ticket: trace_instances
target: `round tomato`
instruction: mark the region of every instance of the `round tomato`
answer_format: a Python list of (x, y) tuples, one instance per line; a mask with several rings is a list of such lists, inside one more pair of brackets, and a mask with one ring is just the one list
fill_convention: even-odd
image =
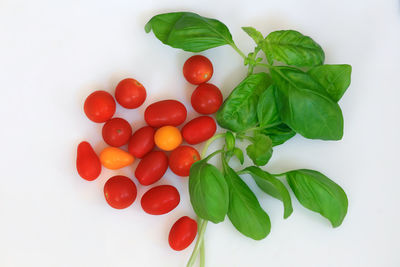
[(136, 186), (132, 180), (125, 176), (113, 176), (105, 183), (104, 188), (104, 193), (107, 203), (112, 207), (118, 209), (123, 209), (129, 207), (133, 203), (136, 198), (137, 194), (137, 190)]
[(101, 169), (101, 163), (99, 158), (95, 152), (94, 151), (92, 147), (88, 142), (84, 141), (79, 144), (77, 149), (77, 153), (76, 166), (78, 173), (82, 178), (86, 180), (91, 181), (95, 179), (100, 175)]
[(155, 145), (154, 140), (154, 136), (155, 132), (154, 128), (153, 128), (149, 126), (146, 126), (139, 129), (134, 133), (130, 139), (128, 146), (128, 151), (133, 155), (138, 158), (142, 158), (153, 149)]
[(169, 239), (168, 237), (169, 244), (171, 248), (178, 251), (182, 250), (186, 248), (192, 243), (195, 238), (197, 234), (197, 222), (189, 217), (187, 216), (183, 216), (178, 220), (174, 223), (169, 233)]
[(126, 144), (129, 140), (132, 134), (132, 129), (129, 123), (125, 120), (121, 118), (113, 118), (109, 120), (103, 125), (102, 131), (102, 135), (104, 140), (108, 145), (116, 147), (119, 147)]
[(147, 124), (153, 127), (159, 127), (169, 125), (173, 126), (177, 126), (183, 123), (186, 119), (187, 115), (187, 111), (184, 105), (178, 101), (174, 100), (162, 100), (164, 101), (159, 101), (152, 104), (147, 107), (144, 114), (145, 120)]
[(132, 109), (137, 108), (143, 104), (146, 98), (146, 91), (142, 84), (136, 80), (131, 78), (127, 78), (119, 82), (116, 88), (115, 93), (115, 97), (118, 103), (122, 106), (128, 109)]
[(196, 144), (200, 143), (207, 140), (213, 136), (216, 131), (216, 124), (213, 118), (212, 118), (208, 116), (200, 116), (188, 122), (182, 129), (182, 135), (186, 142), (193, 145)]
[(183, 74), (186, 79), (189, 83), (197, 85), (203, 83), (204, 83), (210, 80), (213, 74), (213, 66), (211, 62), (207, 57), (200, 55), (195, 55), (186, 60), (186, 61), (183, 66)]
[(197, 150), (192, 147), (184, 145), (179, 147), (172, 151), (169, 157), (169, 166), (172, 172), (179, 176), (189, 176), (190, 170), (190, 168), (194, 162), (200, 160), (200, 156)]
[(179, 204), (180, 200), (180, 196), (178, 190), (174, 187), (170, 185), (163, 185), (157, 186), (152, 188), (145, 193), (142, 197), (141, 201), (141, 205), (143, 209), (146, 213), (154, 215), (158, 215), (165, 214), (171, 211)]
[(150, 185), (156, 182), (161, 179), (167, 170), (168, 166), (168, 158), (164, 152), (160, 151), (154, 151), (147, 154), (139, 163), (136, 168), (135, 172), (135, 176), (138, 180), (140, 184), (145, 185)]
[(219, 89), (215, 85), (208, 83), (203, 83), (198, 86), (194, 91), (191, 97), (191, 103), (195, 111), (201, 114), (210, 114), (214, 113), (218, 110), (221, 105), (223, 101), (223, 97)]
[(155, 144), (161, 149), (166, 151), (170, 151), (174, 149), (179, 146), (182, 142), (182, 137), (180, 132), (179, 129), (173, 126), (164, 126), (156, 130), (154, 137)]
[(112, 95), (105, 91), (95, 91), (86, 98), (84, 105), (84, 111), (88, 118), (94, 122), (101, 123), (106, 121), (110, 119), (114, 115), (116, 108), (115, 100), (113, 99)]

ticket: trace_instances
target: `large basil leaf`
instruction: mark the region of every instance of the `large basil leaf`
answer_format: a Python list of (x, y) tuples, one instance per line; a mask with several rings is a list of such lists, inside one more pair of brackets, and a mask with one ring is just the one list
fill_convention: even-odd
[(244, 235), (256, 240), (260, 240), (264, 238), (269, 234), (271, 226), (270, 220), (268, 215), (261, 207), (255, 195), (236, 173), (235, 171), (228, 166), (225, 160), (223, 160), (224, 173), (229, 187), (229, 202), (228, 217), (236, 229)]
[(203, 160), (201, 160), (193, 164), (190, 169), (189, 182), (189, 186), (190, 200), (194, 210), (199, 217), (216, 223), (222, 222), (227, 214), (229, 202), (229, 191), (228, 186), (221, 172), (217, 168)]
[(347, 213), (348, 205), (348, 199), (343, 189), (323, 174), (319, 172), (312, 170), (301, 169), (288, 172), (285, 174), (288, 182), (296, 197), (303, 206), (311, 210), (319, 213), (330, 221), (333, 227), (337, 227), (340, 226)]
[(349, 86), (351, 81), (351, 73), (352, 69), (350, 65), (344, 64), (340, 65), (324, 65), (315, 67), (309, 70), (308, 72), (311, 77), (320, 84), (334, 101), (338, 102)]
[(280, 121), (278, 109), (276, 104), (275, 101), (274, 91), (276, 90), (274, 85), (271, 85), (260, 95), (257, 106), (257, 113), (258, 121), (260, 125), (260, 127), (264, 127), (273, 124), (275, 124)]
[(226, 99), (216, 115), (217, 122), (222, 127), (230, 130), (234, 132), (240, 132), (256, 125), (258, 121), (257, 118), (257, 104), (259, 97), (265, 89), (266, 90), (272, 83), (271, 77), (267, 74), (262, 72), (260, 73), (252, 74), (247, 77), (231, 92), (230, 96)]
[(307, 36), (305, 36), (298, 32), (293, 30), (283, 30), (272, 32), (267, 36), (262, 44), (262, 49), (271, 65), (274, 60), (285, 63), (289, 65), (302, 66), (314, 66), (323, 64), (325, 56), (322, 49), (314, 40)]
[(275, 95), (280, 117), (285, 124), (298, 133), (307, 138), (313, 139), (332, 140), (340, 140), (343, 135), (343, 118), (341, 110), (338, 104), (332, 100), (330, 98), (322, 87), (317, 84), (308, 74), (294, 68), (288, 67), (274, 67), (271, 71), (271, 75), (277, 86), (277, 90), (275, 90)]
[(174, 12), (170, 13), (160, 14), (152, 17), (145, 27), (145, 31), (148, 33), (152, 30), (157, 38), (163, 43), (172, 47), (181, 49), (192, 52), (200, 52), (211, 48), (233, 43), (231, 34), (226, 26), (221, 21), (200, 16), (197, 14), (189, 12)]
[(260, 132), (265, 135), (269, 136), (272, 141), (272, 145), (275, 146), (282, 144), (294, 136), (297, 133), (285, 124), (283, 123), (276, 126), (269, 128), (264, 129)]
[(256, 133), (251, 139), (252, 144), (249, 145), (246, 149), (247, 154), (252, 160), (255, 165), (259, 166), (263, 166), (267, 164), (271, 157), (273, 152), (272, 149), (272, 142), (270, 138), (268, 136), (261, 134)]
[(284, 206), (284, 219), (288, 218), (292, 213), (293, 211), (290, 194), (283, 183), (278, 179), (269, 173), (260, 169), (259, 167), (251, 166), (244, 169), (243, 172), (250, 174), (260, 189), (273, 197), (282, 201)]

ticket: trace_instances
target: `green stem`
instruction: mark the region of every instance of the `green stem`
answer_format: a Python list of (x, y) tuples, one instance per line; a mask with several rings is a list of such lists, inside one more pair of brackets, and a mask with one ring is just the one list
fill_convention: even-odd
[(232, 43), (230, 44), (233, 49), (244, 59), (246, 59), (246, 55), (237, 47), (235, 43)]
[(219, 133), (221, 134), (217, 134), (212, 137), (208, 140), (204, 146), (202, 151), (201, 154), (201, 158), (202, 160), (205, 156), (207, 152), (208, 147), (212, 144), (211, 143), (220, 138), (224, 137), (225, 135), (225, 133)]
[(265, 67), (269, 69), (271, 68), (275, 68), (276, 66), (271, 65), (263, 63), (257, 63), (254, 65), (259, 66)]
[(204, 237), (201, 243), (200, 250), (200, 267), (205, 267), (205, 252)]
[(201, 245), (203, 242), (204, 235), (208, 221), (207, 220), (203, 220), (199, 218), (198, 221), (199, 222), (200, 222), (199, 226), (198, 237), (196, 242), (195, 247), (189, 260), (187, 264), (187, 267), (189, 267), (193, 266), (199, 252)]

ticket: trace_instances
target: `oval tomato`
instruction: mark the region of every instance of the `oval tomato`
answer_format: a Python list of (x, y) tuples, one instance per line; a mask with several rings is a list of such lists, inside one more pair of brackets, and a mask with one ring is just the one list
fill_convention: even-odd
[(188, 247), (192, 243), (195, 238), (197, 234), (197, 222), (189, 217), (187, 216), (183, 216), (174, 223), (170, 230), (168, 239), (170, 247), (176, 251), (180, 251)]
[(132, 134), (132, 129), (130, 125), (125, 119), (119, 118), (113, 118), (109, 120), (103, 125), (102, 131), (102, 135), (105, 142), (109, 145), (115, 147), (119, 147), (126, 144), (129, 140)]
[(129, 141), (128, 148), (129, 153), (133, 155), (138, 158), (142, 158), (153, 149), (155, 145), (154, 139), (155, 129), (149, 126), (145, 126), (137, 130), (132, 136)]
[(76, 166), (78, 173), (82, 178), (86, 180), (91, 181), (95, 179), (100, 175), (101, 171), (101, 163), (99, 158), (95, 152), (94, 151), (92, 147), (88, 142), (84, 141), (79, 144), (77, 149), (77, 153)]
[(216, 124), (213, 118), (212, 118), (208, 116), (200, 116), (188, 122), (182, 129), (182, 135), (186, 142), (193, 145), (193, 144), (197, 144), (207, 140), (213, 136), (216, 131)]
[(142, 197), (141, 201), (141, 205), (144, 211), (149, 214), (156, 215), (166, 214), (175, 208), (179, 204), (180, 200), (180, 196), (178, 190), (174, 187), (170, 185), (163, 185), (157, 186), (152, 188), (145, 193)]
[(125, 108), (130, 109), (137, 108), (143, 104), (146, 98), (146, 91), (142, 84), (136, 80), (131, 78), (127, 78), (119, 82), (116, 88), (115, 93), (115, 97), (118, 103)]
[(88, 118), (94, 122), (101, 123), (106, 121), (110, 119), (114, 115), (116, 108), (115, 101), (111, 94), (105, 91), (95, 91), (86, 98), (84, 105), (84, 111)]
[(218, 110), (221, 105), (223, 101), (223, 97), (219, 89), (214, 85), (209, 83), (200, 84), (194, 91), (191, 97), (191, 103), (195, 111), (201, 114), (213, 114)]
[(169, 157), (169, 166), (172, 172), (173, 172), (177, 175), (182, 176), (189, 176), (190, 170), (191, 165), (195, 162), (199, 160), (200, 160), (200, 156), (197, 150), (192, 147), (184, 145), (179, 147), (172, 151)]
[(104, 167), (108, 168), (113, 170), (122, 168), (127, 166), (133, 163), (134, 161), (134, 157), (129, 153), (119, 148), (113, 147), (106, 147), (100, 154), (100, 160)]
[(112, 207), (118, 209), (123, 209), (129, 207), (133, 203), (136, 198), (137, 194), (137, 189), (135, 184), (132, 180), (125, 176), (113, 176), (105, 183), (104, 188), (104, 193), (107, 203)]
[(144, 117), (147, 124), (153, 127), (159, 127), (168, 125), (177, 126), (183, 123), (186, 119), (187, 115), (187, 111), (184, 105), (178, 101), (174, 100), (162, 100), (164, 101), (159, 101), (152, 104), (147, 107), (145, 111)]
[(168, 167), (168, 159), (165, 153), (161, 151), (154, 151), (147, 154), (139, 163), (135, 171), (135, 176), (138, 180), (140, 184), (145, 185), (150, 185), (156, 182), (162, 178), (166, 171)]
[(211, 62), (207, 57), (200, 55), (195, 55), (186, 60), (186, 61), (183, 66), (183, 74), (186, 79), (189, 83), (197, 85), (206, 82), (211, 79), (211, 78), (213, 74), (213, 67)]

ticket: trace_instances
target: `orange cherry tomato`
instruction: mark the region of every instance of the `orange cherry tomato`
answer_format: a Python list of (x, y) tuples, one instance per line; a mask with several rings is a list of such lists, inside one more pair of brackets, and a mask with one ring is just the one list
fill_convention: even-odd
[(114, 147), (106, 147), (100, 154), (100, 160), (104, 167), (115, 170), (115, 169), (119, 169), (127, 166), (133, 163), (134, 161), (134, 157), (129, 153), (121, 149)]
[(164, 126), (156, 130), (154, 137), (155, 144), (161, 149), (166, 151), (170, 151), (175, 149), (177, 147), (182, 143), (182, 137), (180, 132), (179, 129), (173, 126)]

